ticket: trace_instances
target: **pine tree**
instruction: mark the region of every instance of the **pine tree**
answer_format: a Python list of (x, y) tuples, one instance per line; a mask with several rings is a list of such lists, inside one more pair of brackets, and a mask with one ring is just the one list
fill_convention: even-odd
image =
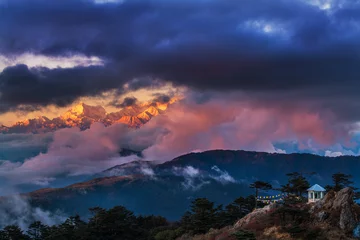
[(255, 181), (254, 183), (250, 184), (250, 188), (254, 188), (255, 190), (255, 210), (257, 207), (257, 201), (259, 189), (262, 190), (266, 191), (272, 189), (272, 185), (270, 183), (261, 181)]
[(281, 189), (282, 192), (285, 192), (290, 194), (294, 194), (299, 197), (302, 197), (307, 190), (310, 186), (308, 181), (307, 180), (302, 174), (297, 172), (295, 172), (287, 174), (288, 178), (288, 182), (287, 184), (282, 186)]
[(182, 225), (185, 229), (193, 234), (200, 234), (205, 233), (211, 228), (215, 228), (222, 224), (220, 219), (222, 207), (221, 205), (216, 207), (215, 208), (214, 203), (205, 198), (198, 198), (193, 201), (191, 205), (191, 211), (186, 213), (185, 214), (182, 219)]
[(88, 239), (119, 239), (126, 240), (139, 239), (143, 239), (143, 236), (145, 233), (144, 229), (140, 228), (137, 222), (137, 218), (133, 213), (122, 206), (117, 206), (107, 211), (100, 208), (90, 209), (96, 214), (89, 220), (88, 227)]
[(339, 172), (332, 175), (332, 177), (333, 185), (328, 185), (325, 187), (327, 191), (333, 190), (337, 192), (346, 187), (352, 187), (353, 182), (350, 180), (352, 177), (353, 176), (342, 173)]
[(28, 228), (27, 233), (27, 235), (31, 238), (29, 239), (36, 240), (40, 240), (44, 239), (49, 235), (49, 231), (50, 231), (49, 227), (43, 224), (39, 221), (34, 221), (36, 222), (31, 223)]
[(14, 225), (10, 225), (8, 226), (7, 226), (3, 229), (4, 233), (5, 239), (12, 240), (28, 240), (29, 238), (28, 236), (23, 233), (23, 232), (18, 226)]

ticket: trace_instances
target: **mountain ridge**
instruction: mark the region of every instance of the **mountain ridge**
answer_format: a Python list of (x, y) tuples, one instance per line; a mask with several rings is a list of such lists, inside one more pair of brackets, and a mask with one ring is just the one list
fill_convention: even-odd
[(144, 125), (154, 117), (165, 112), (169, 105), (175, 103), (178, 99), (175, 97), (166, 102), (146, 102), (125, 107), (117, 112), (106, 112), (105, 108), (99, 105), (95, 106), (88, 105), (82, 102), (74, 106), (59, 116), (52, 119), (45, 116), (39, 116), (35, 118), (22, 120), (17, 122), (9, 126), (0, 125), (0, 133), (6, 134), (7, 133), (40, 133), (49, 132), (64, 128), (78, 127), (82, 130), (90, 128), (90, 125), (96, 122), (100, 122), (107, 126), (117, 123), (122, 123), (127, 125), (131, 128), (138, 128)]
[[(288, 181), (286, 174), (295, 171), (305, 174), (311, 184), (318, 184), (325, 186), (331, 183), (331, 175), (336, 172), (340, 172), (353, 175), (353, 180), (358, 188), (360, 181), (357, 171), (360, 167), (360, 157), (354, 156), (328, 157), (310, 154), (287, 154), (224, 150), (213, 150), (200, 153), (192, 153), (180, 156), (170, 161), (158, 164), (151, 162), (140, 160), (115, 166), (90, 177), (86, 181), (80, 182), (61, 188), (44, 189), (22, 195), (29, 197), (34, 205), (43, 207), (50, 210), (60, 209), (70, 213), (81, 205), (81, 213), (87, 213), (87, 208), (99, 205), (102, 207), (109, 208), (116, 205), (123, 205), (139, 214), (159, 214), (176, 221), (188, 207), (192, 199), (199, 197), (205, 197), (219, 204), (226, 204), (240, 196), (247, 196), (253, 193), (253, 189), (248, 188), (251, 183), (257, 180), (270, 182), (275, 189)], [(269, 192), (261, 192), (262, 195), (277, 194)], [(311, 172), (317, 172), (313, 175), (306, 175)], [(148, 204), (153, 204), (151, 208), (147, 208)], [(71, 200), (71, 204), (63, 199)]]

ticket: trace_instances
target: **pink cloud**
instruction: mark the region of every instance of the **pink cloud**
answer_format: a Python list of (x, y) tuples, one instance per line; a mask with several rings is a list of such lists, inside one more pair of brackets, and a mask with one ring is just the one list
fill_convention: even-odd
[(310, 111), (300, 108), (291, 109), (287, 108), (265, 107), (254, 106), (244, 101), (213, 99), (201, 105), (191, 101), (185, 101), (172, 105), (165, 114), (154, 119), (147, 125), (143, 128), (152, 128), (160, 126), (168, 130), (168, 134), (161, 136), (154, 145), (145, 150), (145, 155), (149, 158), (168, 160), (179, 155), (194, 151), (216, 149), (239, 149), (274, 152), (276, 151), (273, 145), (274, 142), (281, 141), (296, 141), (301, 142), (311, 140), (319, 146), (326, 146), (334, 144), (338, 139), (347, 139), (347, 133), (343, 127), (335, 127), (334, 116), (330, 113), (325, 111), (321, 112)]
[[(123, 146), (146, 148), (155, 141), (156, 134), (150, 130), (137, 132), (122, 124), (118, 124), (108, 127), (106, 127), (100, 123), (95, 123), (87, 131), (82, 131), (78, 128), (72, 128), (59, 130), (54, 133), (53, 141), (50, 145), (46, 153), (42, 153), (35, 157), (25, 160), (23, 164), (12, 164), (9, 170), (7, 166), (12, 162), (6, 161), (0, 167), (0, 175), (8, 179), (14, 184), (25, 183), (33, 183), (39, 185), (45, 185), (54, 180), (56, 176), (65, 174), (70, 175), (92, 174), (101, 172), (101, 171), (119, 164), (135, 160), (137, 156), (120, 157), (119, 152)], [(134, 139), (140, 140), (135, 147), (134, 143)], [(142, 136), (136, 137), (139, 133), (144, 135)]]

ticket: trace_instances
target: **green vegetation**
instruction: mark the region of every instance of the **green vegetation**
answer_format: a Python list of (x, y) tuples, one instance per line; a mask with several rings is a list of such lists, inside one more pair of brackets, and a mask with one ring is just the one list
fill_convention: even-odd
[(135, 239), (140, 240), (172, 240), (186, 233), (192, 235), (205, 233), (212, 228), (221, 228), (225, 226), (233, 224), (240, 218), (253, 209), (255, 205), (254, 197), (250, 196), (246, 198), (239, 198), (224, 208), (222, 205), (217, 206), (212, 202), (205, 198), (199, 198), (194, 200), (191, 205), (190, 211), (186, 212), (179, 222), (171, 223), (161, 216), (135, 216), (134, 213), (122, 206), (117, 206), (108, 210), (98, 207), (90, 209), (92, 216), (86, 223), (78, 216), (69, 217), (64, 223), (54, 226), (48, 226), (38, 221), (31, 223), (26, 232), (22, 231), (18, 226), (8, 226), (0, 231), (0, 240), (119, 240), (131, 240)]
[[(255, 199), (259, 198), (258, 197), (258, 191), (261, 190), (267, 191), (268, 190), (272, 189), (272, 185), (270, 183), (261, 181), (255, 181), (254, 183), (250, 184), (250, 188), (254, 188), (255, 190)], [(257, 208), (257, 201), (255, 201), (255, 208)]]
[(263, 207), (267, 204), (260, 202), (256, 203), (255, 198), (254, 196), (249, 196), (245, 198), (244, 197), (240, 197), (236, 199), (231, 203), (225, 207), (225, 211), (221, 213), (223, 213), (222, 222), (224, 220), (223, 225), (227, 226), (232, 224), (242, 217), (248, 212), (250, 212), (257, 204), (259, 207)]
[(251, 232), (243, 230), (242, 230), (240, 231), (239, 231), (233, 234), (234, 237), (238, 240), (256, 240), (255, 234)]
[(333, 190), (335, 191), (339, 191), (343, 188), (348, 187), (352, 187), (353, 182), (350, 180), (352, 177), (353, 176), (342, 173), (339, 172), (332, 175), (333, 185), (328, 185), (325, 187), (327, 191)]
[[(354, 181), (349, 180), (353, 178), (352, 175), (350, 175), (338, 172), (338, 173), (333, 174), (332, 177), (333, 185), (329, 185), (325, 186), (325, 188), (327, 191), (331, 191), (332, 190), (336, 192), (346, 187), (350, 187), (351, 188), (355, 191), (359, 189), (353, 186)], [(360, 199), (360, 192), (355, 192), (354, 200), (355, 199)]]
[(295, 195), (299, 197), (303, 197), (306, 192), (307, 189), (310, 188), (310, 185), (306, 178), (304, 177), (302, 173), (295, 172), (287, 174), (288, 178), (288, 182), (286, 185), (282, 185), (281, 191), (286, 193)]

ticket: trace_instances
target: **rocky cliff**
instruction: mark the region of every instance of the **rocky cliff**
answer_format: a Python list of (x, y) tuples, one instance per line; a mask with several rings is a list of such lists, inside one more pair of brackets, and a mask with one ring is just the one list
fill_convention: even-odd
[[(360, 239), (359, 233), (360, 227), (360, 206), (353, 201), (354, 193), (351, 188), (345, 188), (338, 192), (328, 192), (323, 199), (315, 203), (310, 204), (306, 203), (289, 204), (283, 203), (282, 204), (276, 203), (267, 206), (261, 209), (257, 209), (247, 215), (232, 226), (217, 230), (212, 230), (205, 235), (197, 236), (190, 239), (197, 240), (209, 240), (240, 239), (236, 236), (243, 236), (250, 233), (257, 239), (264, 240), (269, 240), (280, 239), (284, 240), (307, 239), (333, 240), (350, 239)], [(247, 240), (252, 238), (243, 238)]]
[(353, 199), (354, 193), (351, 188), (346, 188), (336, 193), (332, 191), (327, 194), (323, 199), (313, 205), (310, 210), (314, 220), (314, 224), (319, 223), (324, 223), (335, 228), (339, 228), (344, 231), (348, 233), (352, 233), (356, 227), (360, 222), (360, 209), (359, 205), (354, 203)]

